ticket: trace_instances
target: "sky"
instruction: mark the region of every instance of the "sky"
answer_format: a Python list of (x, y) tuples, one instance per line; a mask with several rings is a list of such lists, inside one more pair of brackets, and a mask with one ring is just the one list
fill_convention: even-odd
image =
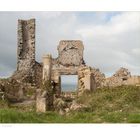
[(17, 19), (25, 19), (36, 18), (36, 60), (40, 62), (42, 61), (42, 56), (45, 54), (51, 53), (53, 57), (57, 57), (58, 54), (57, 49), (60, 40), (76, 40), (82, 40), (84, 45), (84, 59), (87, 65), (97, 68), (102, 72), (108, 77), (115, 73), (120, 67), (124, 67), (129, 69), (133, 75), (140, 75), (140, 20), (140, 12), (0, 12), (0, 77), (7, 77), (11, 75), (16, 69), (17, 53)]

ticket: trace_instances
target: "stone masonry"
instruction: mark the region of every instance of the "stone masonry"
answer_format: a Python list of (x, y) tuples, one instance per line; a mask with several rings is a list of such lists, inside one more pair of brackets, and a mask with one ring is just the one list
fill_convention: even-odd
[[(58, 49), (58, 57), (56, 58), (52, 58), (50, 54), (46, 55), (43, 56), (43, 67), (42, 82), (44, 83), (48, 81), (51, 81), (54, 89), (55, 94), (57, 97), (61, 97), (61, 75), (78, 75), (78, 95), (80, 95), (86, 90), (90, 91), (94, 91), (96, 88), (96, 84), (94, 74), (95, 76), (95, 71), (93, 75), (92, 70), (92, 68), (85, 65), (85, 63), (83, 59), (83, 54), (84, 46), (81, 40), (63, 40), (59, 42)], [(46, 111), (48, 107), (47, 106), (48, 99), (52, 101), (50, 104), (54, 104), (53, 103), (54, 98), (51, 96), (49, 96), (49, 98), (42, 96), (38, 96), (36, 102), (36, 106), (37, 112), (44, 112)], [(48, 91), (43, 91), (46, 92)]]
[(34, 84), (37, 86), (39, 86), (41, 84), (42, 80), (43, 79), (39, 77), (42, 77), (42, 64), (39, 63), (35, 61), (35, 19), (31, 19), (27, 20), (18, 20), (18, 40), (17, 57), (17, 69), (14, 73), (11, 78), (17, 79), (23, 82)]
[(64, 40), (60, 41), (60, 42), (58, 46), (58, 63), (62, 65), (67, 67), (70, 66), (79, 66), (84, 64), (83, 56), (83, 52), (84, 48), (82, 41), (78, 40)]
[(17, 66), (17, 71), (19, 71), (33, 69), (33, 67), (35, 64), (35, 19), (32, 19), (28, 20), (18, 20), (18, 48), (17, 52), (18, 50)]
[(117, 70), (115, 74), (113, 74), (113, 76), (106, 78), (103, 84), (105, 85), (103, 86), (112, 87), (113, 87), (125, 85), (140, 85), (140, 76), (132, 76), (130, 72), (129, 73), (128, 69), (121, 67), (118, 71)]
[[(58, 52), (58, 57), (54, 58), (49, 54), (43, 56), (42, 63), (36, 62), (35, 57), (35, 19), (31, 19), (27, 20), (18, 20), (18, 37), (17, 60), (17, 69), (14, 73), (8, 80), (10, 81), (15, 81), (18, 83), (18, 87), (22, 87), (25, 83), (35, 87), (39, 93), (37, 97), (36, 103), (36, 107), (38, 112), (44, 112), (48, 109), (48, 105), (53, 106), (53, 102), (54, 100), (53, 95), (50, 95), (51, 92), (45, 88), (43, 92), (41, 87), (45, 82), (50, 81), (51, 83), (50, 85), (51, 89), (57, 97), (61, 97), (61, 75), (78, 75), (78, 95), (82, 95), (85, 90), (94, 91), (98, 88), (107, 87), (112, 87), (124, 85), (135, 85), (140, 86), (140, 76), (132, 76), (128, 69), (124, 68), (120, 68), (112, 77), (106, 78), (104, 74), (98, 69), (88, 66), (86, 64), (83, 57), (84, 47), (82, 40), (61, 40), (59, 43), (57, 48)], [(0, 80), (0, 93), (5, 88), (2, 82)], [(12, 82), (10, 83), (12, 86)]]
[(91, 91), (95, 91), (96, 87), (95, 78), (92, 72), (92, 71), (91, 67), (81, 67), (80, 69), (79, 67), (78, 74), (78, 95), (82, 94), (85, 90)]
[[(56, 58), (52, 58), (52, 67), (51, 80), (53, 80), (55, 84), (55, 88), (56, 94), (60, 95), (61, 93), (61, 75), (78, 75), (78, 93), (79, 95), (87, 89), (92, 91), (96, 89), (95, 83), (95, 79), (93, 74), (92, 73), (92, 69), (87, 66), (86, 65), (83, 58), (84, 45), (83, 45), (82, 41), (78, 40), (62, 40), (59, 42), (58, 49), (58, 57)], [(81, 78), (81, 73), (85, 74), (83, 75), (85, 76)], [(81, 82), (85, 83), (84, 84), (84, 86), (81, 86)]]

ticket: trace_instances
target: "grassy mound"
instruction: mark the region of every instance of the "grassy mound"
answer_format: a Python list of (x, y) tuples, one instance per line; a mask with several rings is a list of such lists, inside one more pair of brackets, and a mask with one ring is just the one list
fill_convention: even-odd
[(74, 111), (62, 116), (57, 113), (53, 112), (48, 112), (39, 114), (37, 113), (33, 110), (29, 111), (18, 108), (12, 108), (7, 106), (7, 103), (1, 102), (0, 105), (0, 122), (3, 123), (140, 123), (140, 87), (128, 86), (121, 86), (123, 87), (119, 87), (110, 89), (106, 88), (102, 89), (98, 89), (95, 93), (85, 92), (82, 97), (77, 98), (77, 102), (84, 104), (88, 107), (87, 108), (79, 111)]
[(118, 87), (110, 89), (107, 88), (99, 89), (94, 93), (87, 92), (82, 96), (78, 99), (78, 102), (86, 105), (89, 106), (88, 111), (89, 112), (94, 112), (95, 116), (97, 116), (97, 122), (132, 122), (139, 123), (140, 121), (140, 87), (130, 86), (120, 86), (122, 87)]

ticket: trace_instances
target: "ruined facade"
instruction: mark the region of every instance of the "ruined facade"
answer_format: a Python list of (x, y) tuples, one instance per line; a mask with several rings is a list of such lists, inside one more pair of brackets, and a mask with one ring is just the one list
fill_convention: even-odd
[[(18, 20), (18, 32), (17, 63), (17, 68), (13, 75), (5, 83), (0, 80), (0, 92), (3, 92), (6, 88), (11, 92), (10, 96), (14, 93), (12, 99), (15, 100), (16, 95), (14, 95), (16, 92), (20, 92), (17, 97), (19, 102), (19, 99), (24, 100), (23, 92), (21, 89), (24, 87), (35, 87), (36, 93), (38, 95), (33, 97), (36, 99), (36, 108), (37, 112), (44, 112), (48, 109), (53, 107), (54, 97), (51, 93), (53, 91), (58, 98), (62, 98), (61, 83), (61, 75), (78, 75), (78, 80), (77, 95), (80, 96), (86, 90), (90, 91), (94, 91), (98, 88), (107, 87), (112, 87), (124, 85), (136, 85), (140, 86), (140, 76), (132, 76), (128, 69), (122, 68), (117, 71), (112, 77), (106, 78), (104, 74), (99, 71), (101, 70), (86, 65), (83, 56), (84, 50), (84, 46), (82, 41), (78, 40), (61, 40), (57, 46), (58, 54), (58, 58), (52, 58), (51, 54), (47, 54), (42, 57), (42, 62), (40, 63), (35, 61), (35, 19), (28, 20)], [(44, 91), (40, 87), (48, 81), (52, 82), (48, 89), (43, 89)], [(6, 85), (10, 85), (8, 89)], [(19, 98), (22, 94), (23, 98)], [(18, 90), (16, 91), (12, 89)]]
[(83, 58), (83, 54), (84, 46), (81, 40), (63, 40), (61, 41), (60, 41), (57, 50), (58, 48), (58, 57), (56, 58), (52, 58), (51, 55), (47, 55), (43, 57), (43, 80), (50, 80), (54, 81), (55, 85), (55, 90), (56, 94), (60, 95), (61, 93), (61, 75), (78, 75), (78, 92), (79, 94), (83, 92), (87, 89), (88, 90), (92, 91), (96, 88), (94, 75), (92, 74), (92, 70), (90, 67), (86, 66)]
[[(94, 91), (96, 88), (95, 76), (92, 72), (92, 68), (86, 65), (83, 58), (83, 54), (84, 46), (81, 40), (62, 40), (59, 42), (58, 49), (58, 57), (56, 58), (52, 58), (52, 56), (50, 54), (46, 55), (43, 56), (43, 61), (42, 59), (43, 65), (42, 82), (44, 83), (48, 81), (54, 82), (53, 83), (53, 85), (55, 96), (59, 97), (64, 97), (66, 96), (62, 95), (61, 88), (61, 75), (78, 75), (78, 82), (77, 95), (79, 96), (86, 90), (90, 91)], [(50, 108), (49, 104), (47, 105), (48, 100), (45, 99), (47, 99), (46, 97), (53, 103), (53, 98), (50, 94), (50, 96), (47, 96), (47, 92), (45, 95), (45, 96), (39, 96), (37, 97), (36, 106), (37, 112), (44, 112), (48, 109), (46, 108)]]

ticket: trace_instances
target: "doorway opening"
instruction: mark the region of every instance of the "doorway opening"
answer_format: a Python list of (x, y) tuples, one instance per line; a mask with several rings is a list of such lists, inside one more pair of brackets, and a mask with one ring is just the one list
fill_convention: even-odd
[(77, 92), (78, 86), (78, 75), (61, 75), (61, 92)]

